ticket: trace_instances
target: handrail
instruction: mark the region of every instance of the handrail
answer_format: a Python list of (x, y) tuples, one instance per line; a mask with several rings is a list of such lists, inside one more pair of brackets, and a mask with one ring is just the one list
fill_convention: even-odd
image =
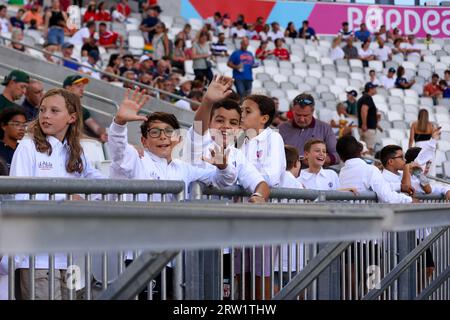
[(19, 41), (15, 41), (7, 37), (0, 35), (0, 39), (7, 41), (14, 43), (20, 44), (27, 48), (46, 54), (61, 60), (77, 64), (81, 67), (86, 68), (104, 75), (110, 77), (117, 79), (123, 82), (127, 82), (139, 87), (150, 90), (156, 92), (156, 96), (159, 100), (161, 94), (167, 95), (178, 100), (182, 100), (186, 101), (195, 105), (200, 105), (200, 103), (184, 97), (168, 92), (164, 90), (153, 87), (136, 81), (130, 80), (121, 76), (106, 72), (100, 69), (91, 67), (83, 64), (77, 61), (70, 60), (58, 55), (51, 53), (39, 48), (23, 43)]

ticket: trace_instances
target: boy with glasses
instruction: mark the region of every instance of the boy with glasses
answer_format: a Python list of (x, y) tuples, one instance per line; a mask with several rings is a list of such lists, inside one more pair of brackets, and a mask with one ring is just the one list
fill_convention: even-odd
[(10, 108), (3, 110), (0, 114), (0, 158), (4, 160), (7, 166), (8, 173), (11, 164), (14, 153), (18, 145), (18, 141), (24, 137), (27, 124), (27, 121), (25, 112), (22, 108), (16, 107), (18, 108)]

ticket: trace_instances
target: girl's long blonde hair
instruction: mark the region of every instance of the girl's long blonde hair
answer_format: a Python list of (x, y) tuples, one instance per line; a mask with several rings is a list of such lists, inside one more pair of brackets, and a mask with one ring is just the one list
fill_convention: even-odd
[[(64, 89), (56, 88), (48, 91), (43, 97), (39, 105), (40, 108), (43, 100), (49, 97), (58, 95), (63, 97), (67, 109), (69, 114), (76, 113), (76, 119), (74, 123), (70, 124), (64, 138), (66, 139), (69, 150), (69, 157), (66, 166), (67, 172), (72, 173), (76, 172), (80, 173), (84, 170), (82, 158), (83, 150), (80, 143), (80, 140), (83, 128), (81, 104), (80, 100), (78, 96)], [(36, 119), (31, 125), (29, 131), (33, 136), (33, 140), (37, 151), (51, 155), (52, 151), (51, 144), (48, 142), (47, 137), (40, 126), (39, 119)]]
[(417, 129), (418, 131), (423, 133), (426, 132), (427, 132), (429, 123), (429, 115), (427, 110), (425, 109), (420, 109), (418, 116)]

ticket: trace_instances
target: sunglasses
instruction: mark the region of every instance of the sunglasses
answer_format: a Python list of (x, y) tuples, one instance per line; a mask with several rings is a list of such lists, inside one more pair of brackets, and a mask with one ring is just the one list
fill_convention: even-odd
[(300, 97), (296, 97), (293, 102), (295, 106), (295, 104), (301, 105), (304, 106), (314, 105), (314, 101), (308, 98)]

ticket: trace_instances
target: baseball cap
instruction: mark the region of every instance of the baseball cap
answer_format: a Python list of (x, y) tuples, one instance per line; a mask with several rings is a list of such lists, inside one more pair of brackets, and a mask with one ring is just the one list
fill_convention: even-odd
[(388, 69), (388, 72), (392, 72), (395, 73), (396, 72), (395, 68), (392, 67)]
[(369, 82), (365, 84), (365, 92), (366, 92), (371, 89), (374, 88), (378, 87), (379, 86), (372, 83), (373, 82)]
[(155, 5), (153, 6), (152, 6), (148, 9), (151, 9), (157, 11), (159, 13), (161, 13), (163, 11), (159, 5)]
[(145, 54), (141, 56), (139, 62), (141, 63), (147, 60), (151, 60), (151, 59), (147, 54), (146, 56)]
[(64, 81), (63, 82), (63, 88), (65, 88), (68, 86), (81, 83), (87, 84), (89, 83), (89, 79), (80, 75), (73, 75), (66, 77)]
[(63, 49), (69, 48), (73, 48), (74, 46), (73, 44), (69, 42), (65, 42), (62, 46)]
[(2, 83), (2, 85), (6, 85), (11, 81), (26, 83), (29, 83), (30, 79), (29, 75), (26, 73), (20, 70), (12, 70), (4, 79), (4, 80)]
[(351, 88), (348, 88), (346, 91), (346, 93), (355, 97), (357, 97), (358, 94), (357, 91)]
[(95, 50), (91, 50), (90, 52), (89, 50), (88, 56), (89, 56), (95, 59), (96, 61), (99, 60), (99, 52)]

